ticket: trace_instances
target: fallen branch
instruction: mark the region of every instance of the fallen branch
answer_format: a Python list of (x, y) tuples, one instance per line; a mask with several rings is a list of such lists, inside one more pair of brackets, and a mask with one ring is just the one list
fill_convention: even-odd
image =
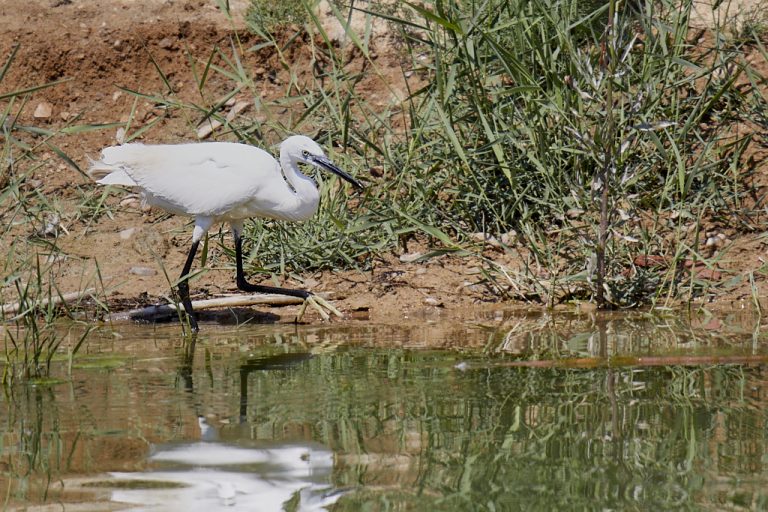
[[(253, 294), (192, 301), (193, 310), (197, 311), (218, 308), (225, 308), (246, 307), (256, 305), (282, 306), (299, 304), (303, 303), (304, 299), (292, 296), (271, 294)], [(144, 307), (126, 311), (110, 313), (106, 319), (113, 322), (128, 321), (155, 321), (175, 317), (177, 313), (176, 304), (165, 304)], [(316, 294), (324, 298), (328, 297), (328, 293)]]
[(66, 293), (43, 298), (38, 301), (31, 298), (25, 301), (2, 304), (0, 306), (0, 313), (3, 317), (18, 313), (24, 307), (45, 307), (49, 305), (54, 305), (62, 303), (68, 303), (73, 302), (85, 296), (93, 294), (96, 290), (95, 288), (89, 288), (84, 290), (80, 291)]

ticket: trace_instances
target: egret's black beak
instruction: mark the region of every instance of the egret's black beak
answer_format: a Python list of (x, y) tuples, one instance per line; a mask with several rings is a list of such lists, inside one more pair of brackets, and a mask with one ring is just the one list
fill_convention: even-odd
[(335, 174), (350, 183), (358, 190), (362, 190), (364, 187), (361, 183), (349, 174), (338, 167), (330, 161), (327, 157), (319, 155), (310, 155), (307, 159), (321, 167)]

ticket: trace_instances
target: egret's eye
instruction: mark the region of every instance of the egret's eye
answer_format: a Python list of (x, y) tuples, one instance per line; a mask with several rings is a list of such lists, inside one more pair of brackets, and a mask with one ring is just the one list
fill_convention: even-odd
[(310, 155), (309, 151), (305, 150), (302, 150), (302, 154), (305, 158), (309, 156)]

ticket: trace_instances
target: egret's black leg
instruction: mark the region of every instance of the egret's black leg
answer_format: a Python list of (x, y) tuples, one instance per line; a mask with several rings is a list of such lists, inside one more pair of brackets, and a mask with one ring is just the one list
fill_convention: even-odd
[(193, 309), (189, 293), (189, 286), (187, 277), (190, 271), (199, 244), (199, 240), (192, 243), (185, 265), (179, 278), (178, 290), (180, 299), (189, 318), (190, 325), (193, 332), (199, 331), (199, 329)]
[(242, 260), (242, 238), (237, 234), (235, 234), (236, 265), (237, 271), (237, 285), (240, 290), (251, 293), (281, 294), (306, 299), (314, 294), (310, 292), (301, 290), (259, 285), (255, 285), (247, 282), (244, 275)]

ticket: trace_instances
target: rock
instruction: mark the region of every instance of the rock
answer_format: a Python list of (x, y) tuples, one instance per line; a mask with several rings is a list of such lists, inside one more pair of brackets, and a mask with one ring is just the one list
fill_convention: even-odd
[(121, 200), (119, 204), (121, 208), (139, 208), (139, 199), (134, 195), (132, 194)]
[(120, 231), (119, 235), (122, 240), (127, 240), (131, 238), (135, 233), (137, 229), (137, 228), (133, 227), (132, 228), (128, 228), (121, 231)]
[(438, 299), (434, 297), (429, 296), (424, 299), (424, 303), (430, 306), (441, 307), (443, 306), (443, 302)]
[(60, 224), (60, 217), (56, 214), (52, 214), (50, 215), (46, 215), (45, 220), (44, 226), (40, 229), (39, 229), (37, 234), (42, 237), (56, 236), (58, 233), (58, 228)]
[(153, 269), (148, 267), (134, 266), (129, 271), (130, 274), (141, 276), (152, 276), (157, 274), (157, 271)]
[(310, 278), (309, 278), (304, 281), (303, 286), (304, 289), (311, 290), (318, 287), (320, 283), (316, 279)]
[(575, 219), (579, 218), (585, 213), (584, 210), (576, 208), (572, 208), (566, 211), (566, 215), (568, 218)]
[(228, 113), (226, 117), (227, 121), (230, 122), (241, 112), (245, 110), (250, 107), (251, 103), (247, 101), (240, 101), (236, 103)]
[(39, 103), (36, 108), (33, 114), (33, 118), (44, 119), (50, 118), (52, 114), (53, 106), (50, 102), (44, 102)]
[(215, 119), (209, 119), (204, 121), (202, 125), (198, 128), (197, 133), (197, 137), (200, 139), (204, 139), (208, 137), (212, 134), (214, 130), (220, 127), (223, 123)]
[(517, 235), (516, 231), (512, 230), (508, 232), (501, 235), (501, 240), (502, 244), (506, 245), (510, 245), (511, 244), (517, 239)]
[(415, 253), (410, 253), (404, 254), (399, 257), (400, 262), (405, 263), (410, 263), (415, 261), (422, 257), (422, 253), (418, 252), (413, 252)]

